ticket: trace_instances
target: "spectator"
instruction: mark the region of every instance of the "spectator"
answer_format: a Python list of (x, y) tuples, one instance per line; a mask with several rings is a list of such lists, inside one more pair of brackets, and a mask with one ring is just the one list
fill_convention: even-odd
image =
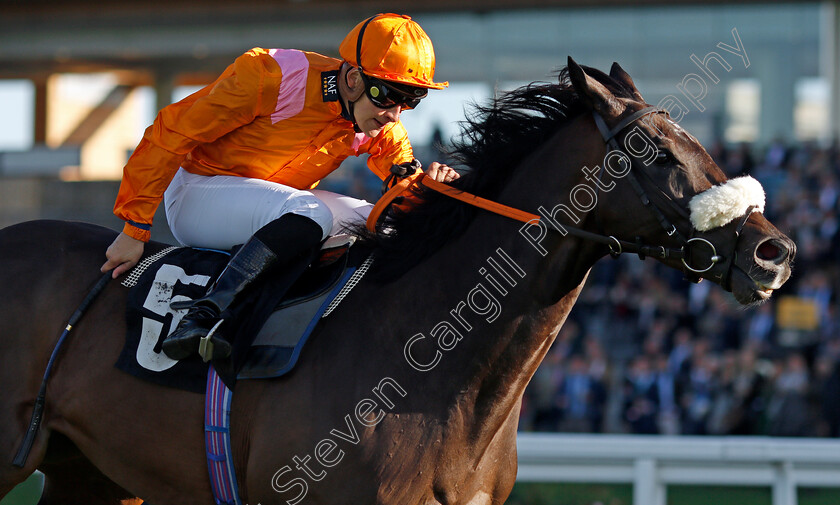
[(605, 356), (603, 347), (600, 342), (596, 338), (589, 336), (584, 342), (585, 353), (588, 364), (588, 373), (591, 378), (590, 427), (590, 431), (595, 432), (601, 432), (603, 428), (607, 399), (608, 364)]
[(814, 434), (813, 424), (810, 419), (806, 396), (808, 392), (809, 376), (806, 361), (800, 353), (793, 353), (786, 358), (781, 372), (775, 382), (773, 395), (768, 410), (768, 419), (769, 423), (768, 434), (775, 436), (808, 436)]
[(760, 371), (755, 347), (749, 345), (740, 351), (737, 374), (732, 382), (733, 406), (729, 412), (727, 421), (728, 427), (727, 433), (734, 435), (747, 435), (759, 433), (762, 429), (761, 422), (766, 406), (765, 398), (767, 381)]
[(768, 351), (771, 344), (772, 332), (774, 328), (775, 318), (773, 311), (774, 305), (771, 303), (766, 303), (756, 309), (753, 314), (749, 317), (746, 335), (746, 341), (744, 342), (748, 347), (764, 351)]
[(562, 413), (556, 401), (556, 393), (563, 381), (562, 360), (562, 355), (552, 349), (548, 354), (532, 379), (527, 392), (527, 400), (533, 414), (531, 418), (531, 428), (535, 431), (557, 431)]
[(558, 403), (562, 412), (562, 418), (559, 431), (568, 432), (588, 432), (592, 430), (592, 420), (595, 409), (593, 402), (595, 398), (594, 394), (593, 380), (589, 373), (587, 362), (583, 356), (576, 354), (570, 358), (567, 372), (564, 377), (563, 384), (559, 391)]
[(717, 384), (715, 377), (717, 363), (715, 357), (707, 352), (707, 346), (697, 346), (695, 354), (692, 358), (690, 367), (682, 389), (680, 400), (683, 414), (682, 423), (683, 434), (694, 435), (703, 435), (708, 433), (708, 423)]
[(660, 434), (673, 435), (679, 434), (680, 430), (680, 412), (677, 400), (677, 387), (675, 375), (671, 368), (669, 357), (663, 353), (657, 356), (655, 360), (656, 366), (657, 422), (658, 430)]
[(737, 149), (729, 152), (724, 166), (728, 177), (735, 177), (749, 175), (753, 172), (754, 165), (754, 161), (748, 144), (742, 142)]
[(657, 409), (658, 395), (656, 389), (656, 376), (651, 367), (650, 359), (643, 355), (635, 358), (625, 379), (624, 419), (628, 424), (631, 432), (639, 434), (653, 434), (658, 433), (657, 420)]

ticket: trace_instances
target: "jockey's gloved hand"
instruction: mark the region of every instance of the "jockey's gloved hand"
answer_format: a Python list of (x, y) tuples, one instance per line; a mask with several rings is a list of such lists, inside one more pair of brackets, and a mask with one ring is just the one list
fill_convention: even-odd
[(382, 190), (383, 195), (401, 179), (413, 175), (423, 167), (417, 158), (412, 160), (412, 161), (400, 164), (392, 165), (390, 170), (391, 174), (383, 181)]

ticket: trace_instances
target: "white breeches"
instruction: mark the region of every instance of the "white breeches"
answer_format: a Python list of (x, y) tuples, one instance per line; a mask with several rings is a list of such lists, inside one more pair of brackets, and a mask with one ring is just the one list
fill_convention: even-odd
[(233, 176), (201, 176), (179, 169), (166, 191), (164, 197), (167, 220), (174, 237), (183, 245), (225, 250), (245, 242), (261, 227), (287, 213), (291, 213), (310, 218), (321, 226), (325, 237), (334, 232), (340, 232), (343, 226), (365, 221), (373, 206), (370, 202), (320, 190), (299, 190), (280, 184), (257, 179)]

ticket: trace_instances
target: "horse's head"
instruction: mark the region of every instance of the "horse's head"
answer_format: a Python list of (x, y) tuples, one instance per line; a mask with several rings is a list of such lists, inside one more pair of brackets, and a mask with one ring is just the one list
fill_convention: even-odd
[(647, 105), (628, 74), (617, 64), (613, 64), (609, 77), (625, 90), (624, 98), (615, 94), (570, 58), (568, 70), (572, 85), (588, 108), (608, 147), (602, 171), (609, 173), (601, 183), (597, 210), (600, 232), (615, 239), (610, 248), (615, 254), (621, 247), (618, 241), (638, 243), (637, 248), (673, 267), (683, 270), (690, 279), (706, 278), (731, 291), (740, 303), (747, 304), (765, 300), (789, 278), (796, 245), (763, 217), (764, 193), (759, 183), (748, 176), (729, 180), (698, 141), (667, 116), (666, 112)]

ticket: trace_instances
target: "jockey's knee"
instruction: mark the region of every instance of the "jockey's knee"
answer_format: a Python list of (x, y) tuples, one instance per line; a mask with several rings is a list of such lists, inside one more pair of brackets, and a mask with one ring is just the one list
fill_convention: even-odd
[(323, 231), (322, 239), (326, 238), (331, 233), (333, 226), (333, 217), (332, 213), (327, 205), (312, 194), (305, 191), (300, 191), (290, 198), (283, 213), (293, 213), (311, 219), (321, 227)]

